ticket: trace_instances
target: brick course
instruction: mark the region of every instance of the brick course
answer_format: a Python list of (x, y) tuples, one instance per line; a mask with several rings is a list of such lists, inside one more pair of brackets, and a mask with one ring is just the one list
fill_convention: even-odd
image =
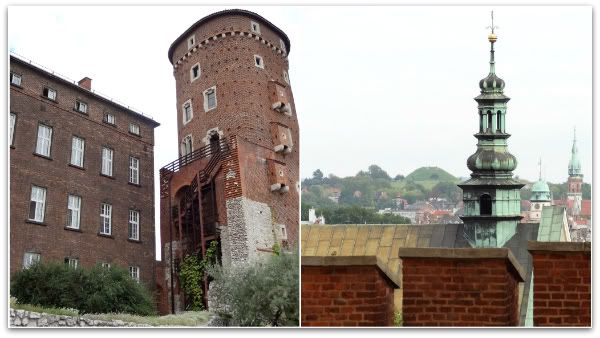
[(545, 242), (529, 242), (529, 250), (533, 258), (533, 296), (534, 302), (533, 306), (534, 326), (591, 326), (591, 260), (590, 243)]

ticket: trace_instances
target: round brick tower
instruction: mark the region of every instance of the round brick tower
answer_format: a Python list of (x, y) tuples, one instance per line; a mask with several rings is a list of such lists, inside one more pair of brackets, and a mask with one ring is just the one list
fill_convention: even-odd
[(224, 267), (250, 261), (273, 250), (276, 243), (285, 247), (298, 241), (299, 209), (299, 140), (298, 123), (288, 73), (288, 54), (290, 50), (290, 41), (285, 33), (260, 15), (245, 10), (233, 9), (214, 13), (198, 20), (171, 44), (168, 53), (176, 83), (179, 158), (161, 169), (161, 237), (164, 267), (159, 273), (164, 274), (171, 311), (175, 311), (183, 301), (177, 301), (175, 294), (179, 293), (176, 275), (178, 260), (193, 252), (205, 252), (210, 241), (218, 240), (220, 257)]

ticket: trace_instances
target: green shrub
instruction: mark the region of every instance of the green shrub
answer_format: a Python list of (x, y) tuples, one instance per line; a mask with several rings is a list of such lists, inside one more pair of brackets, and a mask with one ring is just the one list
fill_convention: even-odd
[(203, 287), (204, 279), (207, 267), (214, 263), (216, 259), (216, 254), (218, 243), (217, 241), (212, 241), (207, 249), (205, 257), (201, 259), (199, 253), (191, 255), (187, 255), (184, 259), (180, 267), (179, 278), (181, 286), (189, 300), (189, 302), (186, 307), (186, 310), (193, 311), (197, 311), (204, 310), (203, 301)]
[(27, 269), (18, 272), (11, 278), (10, 294), (16, 298), (18, 303), (45, 307), (68, 308), (77, 309), (81, 313), (95, 313), (118, 312), (146, 315), (155, 313), (152, 295), (145, 287), (130, 277), (128, 271), (119, 267), (106, 268), (99, 265), (92, 268), (71, 268), (65, 264), (54, 262), (36, 264)]
[(292, 252), (282, 252), (277, 255), (272, 255), (267, 258), (242, 267), (237, 266), (229, 269), (224, 269), (219, 266), (213, 266), (208, 269), (209, 274), (213, 277), (209, 296), (217, 305), (216, 313), (225, 320), (229, 320), (229, 325), (240, 326), (298, 326), (299, 322), (298, 314), (299, 302), (298, 254), (297, 249)]

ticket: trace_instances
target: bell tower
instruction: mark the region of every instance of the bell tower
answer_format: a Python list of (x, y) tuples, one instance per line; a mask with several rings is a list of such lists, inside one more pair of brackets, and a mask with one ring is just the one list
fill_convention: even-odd
[(492, 11), (492, 19), (491, 32), (488, 37), (491, 46), (490, 55), (490, 67), (489, 74), (479, 82), (481, 93), (474, 99), (478, 104), (479, 130), (474, 136), (478, 139), (476, 152), (467, 159), (467, 166), (472, 172), (470, 179), (458, 185), (463, 191), (464, 214), (461, 218), (464, 223), (464, 235), (472, 247), (500, 247), (515, 234), (517, 225), (521, 219), (520, 210), (520, 189), (525, 185), (512, 177), (512, 171), (517, 167), (517, 159), (507, 150), (507, 139), (511, 136), (506, 131), (506, 120), (507, 102), (511, 99), (503, 94), (505, 82), (495, 74), (494, 44), (497, 40)]
[(583, 175), (581, 169), (581, 164), (578, 155), (578, 149), (576, 143), (576, 130), (574, 130), (574, 136), (571, 155), (571, 158), (569, 162), (568, 172), (569, 176), (567, 183), (568, 190), (567, 193), (567, 199), (573, 201), (573, 206), (571, 210), (571, 214), (576, 216), (581, 212), (582, 191)]

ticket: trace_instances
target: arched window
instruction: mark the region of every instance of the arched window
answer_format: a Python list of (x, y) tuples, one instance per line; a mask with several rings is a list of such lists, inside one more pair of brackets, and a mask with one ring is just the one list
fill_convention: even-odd
[(487, 112), (488, 122), (487, 128), (490, 130), (492, 130), (492, 113), (489, 109)]
[(496, 115), (497, 117), (497, 130), (500, 132), (502, 132), (501, 119), (501, 112), (502, 111), (498, 110)]
[(480, 215), (491, 215), (492, 213), (492, 200), (490, 195), (488, 194), (482, 194), (479, 201), (480, 207)]
[(220, 142), (219, 144), (220, 137), (217, 131), (210, 134), (210, 146), (211, 152), (212, 154), (216, 153), (220, 151)]

